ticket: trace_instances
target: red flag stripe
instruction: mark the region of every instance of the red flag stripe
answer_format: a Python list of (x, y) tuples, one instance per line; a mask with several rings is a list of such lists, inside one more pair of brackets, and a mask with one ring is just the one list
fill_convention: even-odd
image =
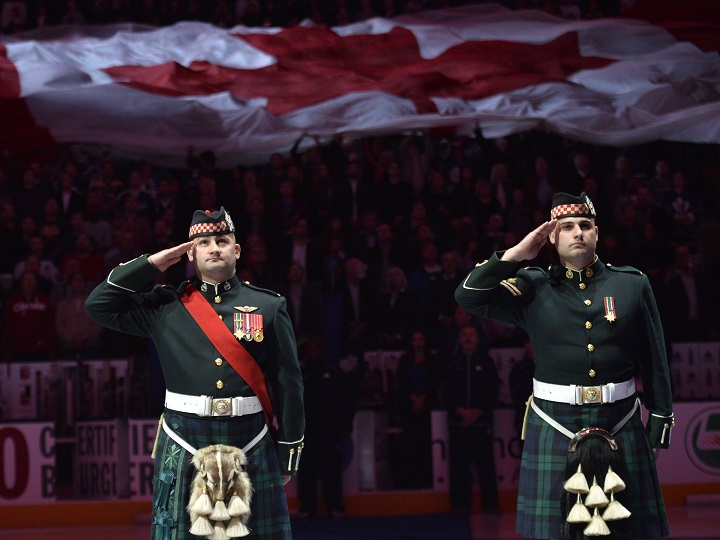
[(414, 34), (403, 28), (396, 28), (387, 34), (341, 37), (324, 28), (293, 28), (274, 34), (244, 34), (242, 39), (278, 59), (274, 66), (253, 70), (239, 70), (202, 62), (193, 62), (187, 69), (175, 63), (156, 66), (118, 66), (104, 70), (124, 84), (147, 92), (170, 96), (209, 95), (226, 91), (242, 101), (263, 96), (268, 100), (267, 108), (272, 114), (280, 115), (353, 92), (380, 91), (412, 100), (421, 110), (436, 110), (427, 104), (430, 97), (455, 97), (465, 99), (478, 99), (544, 82), (563, 81), (577, 71), (602, 67), (613, 61), (608, 59), (582, 56), (578, 50), (576, 33), (566, 34), (546, 44), (538, 45), (503, 41), (465, 42), (430, 60), (421, 58)]

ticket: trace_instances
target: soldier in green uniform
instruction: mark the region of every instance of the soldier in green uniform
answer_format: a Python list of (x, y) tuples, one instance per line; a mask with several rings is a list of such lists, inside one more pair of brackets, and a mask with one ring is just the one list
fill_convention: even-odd
[[(525, 537), (542, 539), (581, 538), (589, 534), (628, 538), (655, 538), (670, 534), (655, 465), (656, 448), (668, 448), (673, 420), (670, 380), (662, 328), (654, 296), (646, 275), (633, 267), (604, 265), (595, 254), (598, 236), (594, 206), (584, 192), (579, 197), (559, 192), (553, 199), (551, 217), (512, 248), (495, 254), (472, 270), (455, 292), (457, 303), (475, 315), (515, 324), (527, 332), (534, 347), (535, 366), (532, 395), (526, 415), (526, 431), (519, 483), (516, 531)], [(622, 469), (622, 485), (615, 480), (605, 492), (606, 503), (588, 495), (594, 481), (602, 491), (604, 478), (615, 478), (607, 468), (599, 469), (599, 462), (612, 462)], [(536, 258), (548, 239), (557, 251), (560, 263), (549, 268), (522, 267), (522, 263)], [(576, 456), (587, 454), (581, 472), (589, 487), (577, 488), (569, 482)], [(644, 426), (635, 383), (636, 374), (642, 382), (642, 399), (649, 416)], [(568, 513), (568, 496), (589, 511)], [(631, 512), (615, 512), (618, 502)], [(591, 477), (584, 468), (592, 468), (595, 473)]]
[[(90, 294), (84, 307), (93, 319), (102, 325), (124, 333), (152, 338), (157, 348), (166, 384), (165, 410), (158, 435), (154, 480), (152, 540), (198, 538), (189, 532), (191, 526), (187, 511), (195, 469), (191, 461), (198, 450), (216, 444), (229, 445), (243, 450), (247, 459), (247, 472), (253, 488), (248, 538), (281, 539), (292, 538), (284, 485), (297, 472), (303, 445), (304, 422), (303, 389), (293, 330), (283, 296), (239, 281), (235, 271), (241, 248), (236, 242), (234, 223), (222, 206), (218, 212), (195, 211), (187, 243), (149, 255), (142, 255), (113, 269), (105, 281)], [(177, 290), (167, 286), (148, 287), (161, 273), (180, 261), (185, 253), (193, 264), (197, 277), (181, 284)], [(272, 437), (274, 416), (277, 423), (276, 437)]]

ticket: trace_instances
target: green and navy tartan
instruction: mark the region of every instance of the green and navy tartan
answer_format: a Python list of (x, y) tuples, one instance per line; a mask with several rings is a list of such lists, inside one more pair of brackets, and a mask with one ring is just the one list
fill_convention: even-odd
[[(561, 502), (564, 493), (563, 486), (570, 439), (542, 419), (531, 409), (529, 413), (520, 474), (517, 510), (516, 532), (526, 538), (543, 539), (556, 539), (565, 538), (562, 532), (566, 516), (562, 515)], [(622, 450), (625, 459), (626, 473), (623, 478), (627, 486), (618, 498), (632, 514), (623, 525), (623, 538), (630, 539), (657, 538), (669, 535), (669, 531), (664, 503), (651, 448), (642, 423), (641, 413), (639, 409), (615, 436), (616, 441)], [(574, 433), (586, 427), (600, 427), (610, 432), (635, 405), (635, 396), (610, 404), (573, 406), (534, 398), (535, 404), (557, 422)]]
[[(190, 523), (186, 507), (189, 501), (195, 469), (191, 462), (193, 455), (178, 444), (161, 429), (157, 448), (154, 477), (152, 540), (188, 540), (202, 538), (189, 533)], [(268, 432), (247, 454), (247, 469), (253, 489), (250, 520), (247, 525), (250, 531), (249, 539), (282, 540), (291, 538), (291, 528), (285, 491), (275, 443)], [(192, 446), (198, 449), (214, 444), (225, 444), (242, 448), (261, 431), (265, 423), (264, 415), (260, 413), (239, 417), (200, 417), (167, 410), (164, 418), (169, 427)]]

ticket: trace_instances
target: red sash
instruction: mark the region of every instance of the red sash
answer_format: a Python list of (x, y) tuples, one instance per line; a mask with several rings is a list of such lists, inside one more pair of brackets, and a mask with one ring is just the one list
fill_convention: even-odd
[(253, 391), (258, 398), (266, 416), (268, 426), (273, 429), (273, 409), (268, 393), (264, 376), (258, 364), (243, 346), (236, 339), (222, 321), (209, 303), (192, 284), (188, 284), (185, 293), (180, 296), (183, 303), (189, 312), (216, 348), (228, 362), (240, 375)]

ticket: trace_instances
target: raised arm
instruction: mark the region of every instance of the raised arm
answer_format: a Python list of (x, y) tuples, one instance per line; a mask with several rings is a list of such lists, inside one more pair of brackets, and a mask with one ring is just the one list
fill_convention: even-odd
[(519, 243), (505, 251), (500, 260), (511, 262), (520, 262), (534, 259), (549, 239), (549, 236), (555, 228), (557, 221), (555, 218), (542, 224), (525, 236)]

